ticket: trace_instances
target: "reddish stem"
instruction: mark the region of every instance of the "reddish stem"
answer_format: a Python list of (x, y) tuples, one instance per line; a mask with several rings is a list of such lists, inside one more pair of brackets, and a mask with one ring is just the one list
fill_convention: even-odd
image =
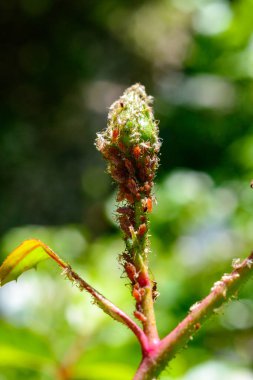
[(175, 355), (189, 340), (196, 331), (200, 328), (202, 323), (212, 315), (213, 315), (220, 306), (229, 300), (232, 296), (236, 295), (241, 285), (242, 285), (252, 276), (253, 264), (253, 251), (250, 256), (241, 263), (237, 264), (234, 271), (232, 273), (223, 275), (220, 281), (216, 282), (212, 288), (210, 294), (201, 301), (191, 307), (189, 313), (186, 318), (155, 347), (147, 351), (144, 355), (141, 363), (135, 375), (133, 380), (154, 380), (168, 364), (168, 363)]
[(124, 324), (134, 333), (138, 340), (140, 344), (142, 349), (143, 355), (148, 351), (148, 341), (147, 337), (142, 330), (128, 315), (106, 298), (100, 293), (96, 290), (84, 280), (75, 272), (74, 272), (70, 266), (64, 269), (64, 274), (81, 290), (85, 290), (91, 294), (95, 301), (95, 302), (103, 311), (114, 319)]

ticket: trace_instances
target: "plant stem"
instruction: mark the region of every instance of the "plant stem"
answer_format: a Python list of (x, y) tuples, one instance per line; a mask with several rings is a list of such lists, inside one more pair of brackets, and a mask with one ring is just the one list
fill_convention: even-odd
[(147, 288), (146, 286), (146, 291), (142, 301), (143, 313), (146, 318), (147, 319), (143, 322), (143, 326), (144, 332), (148, 339), (150, 347), (158, 344), (160, 340), (158, 335), (155, 316), (154, 309), (154, 305), (152, 295), (152, 288), (153, 287), (149, 286)]
[(136, 336), (141, 346), (143, 352), (146, 352), (148, 349), (148, 342), (147, 338), (145, 334), (139, 326), (125, 313), (111, 302), (79, 276), (76, 272), (74, 272), (70, 266), (64, 268), (63, 274), (74, 284), (81, 290), (85, 290), (90, 293), (94, 300), (96, 305), (101, 308), (104, 312), (117, 321), (122, 323), (130, 329)]
[(200, 328), (202, 323), (218, 311), (217, 309), (223, 304), (229, 300), (234, 296), (236, 296), (239, 289), (253, 274), (253, 251), (250, 256), (241, 263), (236, 265), (234, 271), (230, 274), (226, 274), (222, 276), (221, 280), (215, 283), (211, 290), (211, 293), (205, 298), (191, 307), (188, 316), (170, 333), (155, 347), (148, 354), (144, 355), (141, 363), (135, 375), (133, 380), (152, 380), (157, 377), (168, 364), (178, 351), (186, 345), (193, 335)]
[[(160, 341), (157, 330), (154, 308), (153, 294), (152, 293), (153, 284), (149, 276), (149, 268), (148, 255), (150, 243), (149, 241), (148, 228), (149, 225), (147, 217), (145, 215), (146, 223), (146, 230), (142, 237), (136, 238), (136, 245), (134, 249), (136, 251), (134, 260), (136, 267), (140, 272), (145, 280), (144, 294), (142, 297), (141, 304), (142, 312), (145, 318), (142, 323), (144, 332), (147, 337), (150, 346), (156, 345)], [(141, 202), (136, 202), (135, 209), (135, 219), (138, 229), (141, 224), (141, 218), (144, 216), (142, 203)]]

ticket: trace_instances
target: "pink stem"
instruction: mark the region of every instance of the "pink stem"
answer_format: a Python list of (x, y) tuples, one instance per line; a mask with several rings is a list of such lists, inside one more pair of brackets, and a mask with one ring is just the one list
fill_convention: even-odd
[(241, 263), (236, 264), (235, 269), (232, 273), (223, 275), (220, 281), (216, 282), (212, 288), (210, 294), (205, 298), (191, 307), (188, 315), (178, 326), (163, 339), (162, 339), (158, 345), (144, 355), (141, 363), (135, 375), (133, 380), (154, 380), (168, 364), (168, 363), (176, 354), (189, 340), (196, 331), (200, 328), (202, 323), (212, 315), (214, 314), (219, 307), (233, 296), (236, 295), (241, 285), (245, 283), (252, 275), (253, 263), (253, 251), (250, 256)]
[(143, 355), (148, 351), (148, 341), (147, 337), (143, 331), (128, 315), (106, 298), (100, 293), (96, 290), (84, 280), (75, 272), (74, 272), (70, 266), (66, 266), (63, 273), (81, 290), (85, 290), (90, 293), (93, 298), (98, 306), (107, 314), (111, 317), (119, 322), (123, 323), (125, 325), (134, 333), (138, 340), (140, 344), (142, 349)]

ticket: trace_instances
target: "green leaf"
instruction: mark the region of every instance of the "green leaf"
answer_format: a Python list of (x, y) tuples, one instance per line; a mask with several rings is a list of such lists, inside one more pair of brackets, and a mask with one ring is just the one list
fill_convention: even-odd
[(49, 248), (49, 247), (39, 240), (35, 239), (31, 239), (25, 241), (19, 246), (7, 257), (3, 263), (0, 268), (0, 286), (2, 286), (10, 281), (15, 280), (24, 272), (34, 267), (39, 263), (44, 260), (50, 257), (60, 266), (64, 269), (68, 267), (68, 264), (61, 260), (59, 256)]

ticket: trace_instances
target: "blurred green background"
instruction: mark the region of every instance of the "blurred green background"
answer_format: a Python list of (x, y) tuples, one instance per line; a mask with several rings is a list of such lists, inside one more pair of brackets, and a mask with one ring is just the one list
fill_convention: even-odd
[[(152, 272), (161, 294), (156, 303), (159, 330), (162, 337), (186, 315), (191, 304), (205, 296), (222, 273), (231, 271), (231, 259), (248, 255), (253, 246), (253, 194), (249, 186), (253, 171), (253, 0), (100, 0), (54, 0), (10, 0), (0, 2), (1, 54), (0, 66), (1, 84), (0, 174), (1, 186), (0, 206), (1, 260), (22, 240), (32, 237), (41, 239), (67, 260), (87, 280), (130, 314), (133, 310), (132, 300), (117, 259), (124, 247), (113, 217), (114, 203), (114, 187), (105, 172), (105, 164), (93, 144), (97, 132), (106, 126), (107, 109), (126, 87), (140, 81), (155, 98), (154, 106), (156, 118), (160, 120), (160, 134), (163, 141), (156, 191), (158, 203), (152, 216)], [(80, 293), (61, 277), (54, 263), (47, 262), (22, 276), (17, 283), (10, 283), (0, 290), (0, 380), (35, 379), (130, 380), (140, 360), (140, 351), (130, 331), (112, 321), (90, 303), (89, 295)], [(253, 286), (252, 282), (245, 286), (239, 298), (220, 311), (197, 335), (186, 350), (181, 351), (161, 376), (161, 380), (218, 380), (225, 378), (232, 380), (253, 380)], [(64, 373), (65, 366), (71, 369), (69, 374)]]

